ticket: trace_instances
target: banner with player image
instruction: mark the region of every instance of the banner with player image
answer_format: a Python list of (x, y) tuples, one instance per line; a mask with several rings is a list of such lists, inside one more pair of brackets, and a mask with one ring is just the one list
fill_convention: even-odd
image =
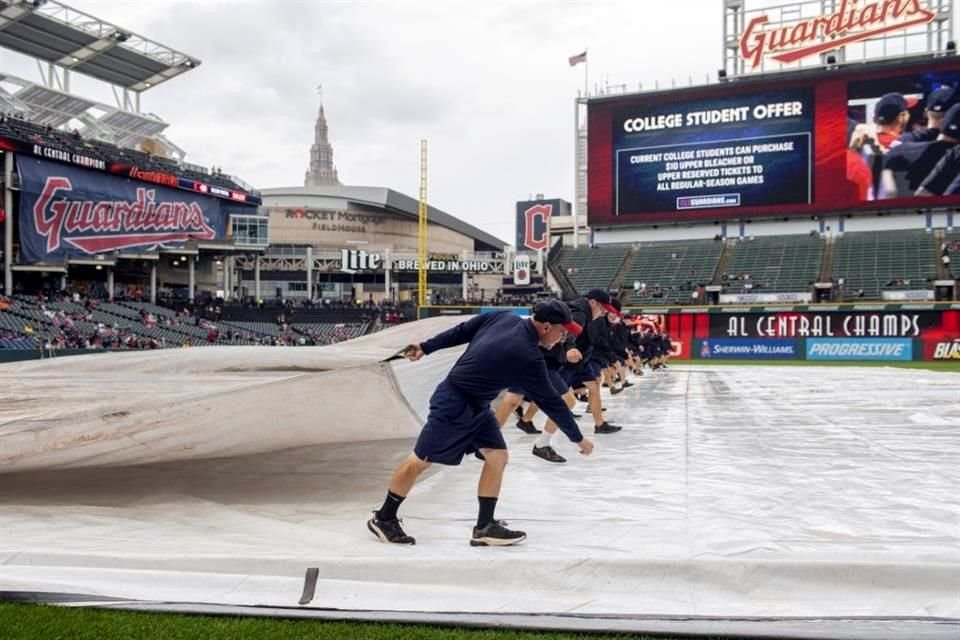
[(896, 66), (878, 63), (843, 66), (814, 74), (791, 74), (666, 91), (603, 97), (588, 102), (588, 223), (591, 227), (732, 218), (806, 216), (895, 207), (960, 206), (960, 58), (946, 57)]
[(854, 81), (848, 85), (847, 106), (847, 146), (846, 176), (858, 202), (883, 200), (885, 205), (928, 206), (939, 196), (960, 195), (960, 91), (958, 87), (960, 72), (956, 70)]

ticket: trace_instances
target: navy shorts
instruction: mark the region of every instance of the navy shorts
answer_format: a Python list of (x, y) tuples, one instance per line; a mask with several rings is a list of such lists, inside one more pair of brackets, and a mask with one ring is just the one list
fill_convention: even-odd
[(444, 380), (437, 388), (431, 397), (428, 417), (414, 448), (415, 455), (423, 461), (448, 465), (459, 465), (463, 456), (484, 448), (507, 449), (498, 421), (488, 405), (476, 409), (465, 396)]
[(560, 370), (560, 374), (569, 387), (575, 389), (581, 387), (587, 382), (595, 381), (601, 374), (601, 370), (599, 364), (595, 361), (589, 361), (580, 368), (569, 367), (565, 367)]
[[(558, 394), (562, 396), (570, 389), (570, 385), (564, 379), (559, 370), (548, 369), (548, 378), (551, 384)], [(526, 398), (526, 393), (522, 388), (516, 387), (511, 387), (506, 390), (511, 393), (522, 395)]]

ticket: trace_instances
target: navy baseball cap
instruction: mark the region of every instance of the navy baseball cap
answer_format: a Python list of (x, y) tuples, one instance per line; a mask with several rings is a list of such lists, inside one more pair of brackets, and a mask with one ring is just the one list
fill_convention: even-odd
[(558, 300), (548, 300), (537, 303), (534, 308), (534, 319), (540, 322), (545, 322), (553, 324), (561, 324), (571, 335), (578, 336), (582, 331), (582, 327), (577, 323), (573, 321), (569, 307), (564, 303)]
[(952, 138), (960, 139), (960, 103), (958, 103), (949, 108), (945, 114), (942, 126), (941, 127), (941, 133), (947, 135)]
[(611, 299), (608, 293), (602, 289), (596, 288), (588, 291), (584, 296), (585, 298), (594, 300), (601, 304), (606, 311), (612, 313), (619, 314), (618, 310), (610, 303)]
[(908, 99), (899, 93), (888, 93), (881, 97), (875, 105), (874, 114), (875, 121), (881, 124), (888, 124), (894, 122), (902, 111), (907, 111), (918, 103), (915, 98)]
[(957, 89), (950, 87), (941, 87), (929, 93), (926, 103), (926, 109), (934, 112), (941, 113), (946, 111), (955, 103)]

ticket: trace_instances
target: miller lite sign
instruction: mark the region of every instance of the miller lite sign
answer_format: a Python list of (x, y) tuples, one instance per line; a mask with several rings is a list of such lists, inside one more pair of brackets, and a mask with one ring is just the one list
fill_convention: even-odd
[(221, 210), (220, 202), (209, 197), (195, 195), (161, 186), (144, 187), (142, 183), (36, 159), (17, 157), (22, 185), (19, 214), (22, 259), (26, 262), (50, 261), (119, 251), (142, 252), (161, 247), (182, 247), (189, 239), (210, 240), (224, 236), (228, 214)]
[[(739, 37), (739, 53), (749, 69), (757, 69), (766, 57), (784, 64), (794, 62), (848, 45), (883, 36), (895, 31), (927, 25), (936, 19), (937, 13), (929, 8), (923, 0), (840, 0), (833, 12), (822, 15), (783, 22), (772, 19), (768, 12), (751, 17)], [(784, 8), (780, 6), (782, 16)]]
[(530, 256), (521, 254), (516, 256), (514, 259), (514, 272), (513, 274), (514, 284), (522, 286), (531, 284), (531, 276), (530, 272), (531, 268), (531, 263)]

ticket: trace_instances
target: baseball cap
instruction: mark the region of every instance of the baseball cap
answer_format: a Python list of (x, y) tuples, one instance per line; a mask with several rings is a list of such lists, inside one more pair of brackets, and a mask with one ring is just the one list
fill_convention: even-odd
[(582, 331), (582, 327), (577, 323), (573, 321), (569, 307), (558, 300), (548, 300), (537, 303), (534, 308), (534, 319), (540, 322), (545, 322), (553, 324), (561, 324), (571, 335), (578, 336)]
[(952, 138), (960, 138), (960, 103), (958, 103), (949, 108), (945, 113), (943, 122), (941, 128), (941, 133), (947, 135)]
[(584, 296), (585, 298), (594, 300), (601, 304), (606, 311), (612, 313), (619, 314), (618, 310), (610, 304), (610, 297), (608, 293), (602, 289), (596, 288), (588, 291)]
[(888, 93), (881, 97), (876, 104), (874, 110), (874, 119), (881, 124), (889, 124), (896, 120), (900, 113), (908, 110), (917, 104), (917, 100), (914, 98), (906, 99), (901, 93)]
[(941, 87), (929, 93), (926, 103), (926, 109), (930, 111), (941, 113), (947, 111), (954, 102), (956, 98), (956, 89), (951, 87)]

